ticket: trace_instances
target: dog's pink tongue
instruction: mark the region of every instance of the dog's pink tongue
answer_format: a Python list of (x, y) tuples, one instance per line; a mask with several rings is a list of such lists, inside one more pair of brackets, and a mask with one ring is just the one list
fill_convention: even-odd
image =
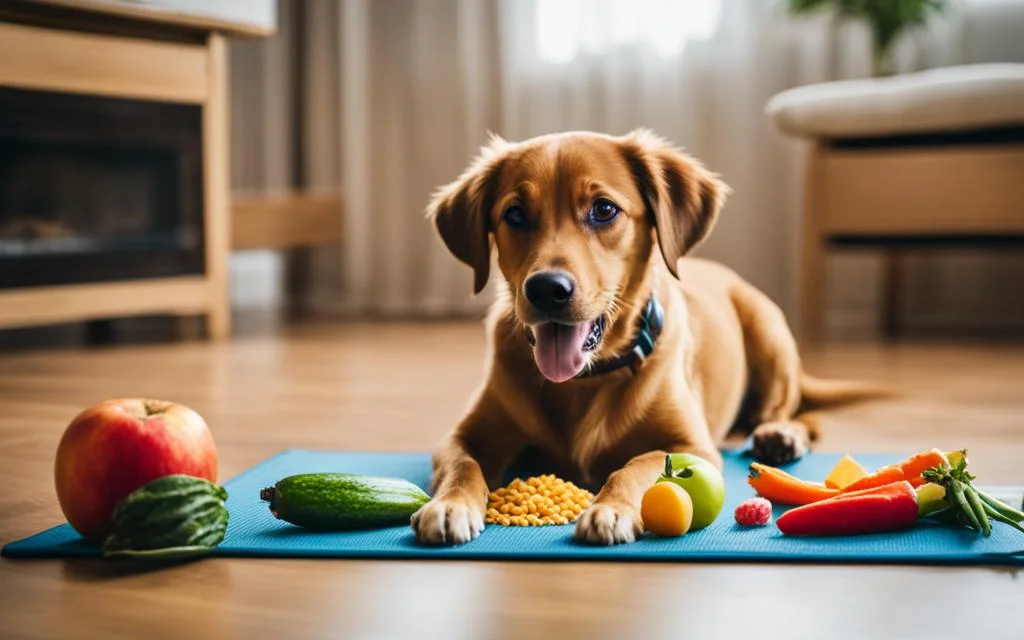
[(535, 340), (534, 355), (537, 366), (546, 379), (556, 382), (563, 382), (574, 377), (582, 370), (585, 363), (583, 347), (590, 328), (586, 322), (570, 326), (548, 322), (534, 327)]

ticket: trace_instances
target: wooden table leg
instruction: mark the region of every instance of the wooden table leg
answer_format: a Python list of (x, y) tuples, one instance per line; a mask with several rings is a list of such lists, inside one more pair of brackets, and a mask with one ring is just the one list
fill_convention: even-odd
[(888, 251), (884, 257), (884, 266), (882, 275), (880, 304), (881, 308), (880, 320), (881, 324), (880, 329), (881, 335), (887, 340), (892, 340), (897, 338), (899, 334), (899, 316), (902, 285), (903, 262), (901, 253), (897, 251)]
[(800, 323), (798, 334), (802, 342), (809, 344), (820, 343), (824, 338), (824, 316), (826, 308), (826, 258), (827, 240), (822, 234), (819, 227), (821, 180), (821, 146), (815, 145), (811, 150), (807, 160), (804, 207), (802, 224), (803, 236), (803, 247), (801, 264)]
[(203, 106), (203, 146), (205, 197), (204, 201), (206, 277), (208, 288), (207, 328), (209, 336), (215, 340), (230, 337), (231, 321), (228, 273), (231, 240), (227, 104), (228, 63), (225, 36), (215, 33), (208, 38), (208, 96)]

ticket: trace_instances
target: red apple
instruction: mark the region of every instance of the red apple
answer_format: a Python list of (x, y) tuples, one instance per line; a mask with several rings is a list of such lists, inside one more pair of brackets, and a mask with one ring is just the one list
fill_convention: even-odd
[(217, 454), (212, 436), (203, 418), (190, 408), (167, 401), (144, 399), (119, 399), (102, 402), (85, 410), (73, 420), (64, 433), (57, 452), (55, 476), (58, 499), (68, 521), (84, 538), (100, 542), (108, 532), (110, 519), (115, 506), (128, 494), (152, 480), (169, 474), (186, 474), (217, 482)]

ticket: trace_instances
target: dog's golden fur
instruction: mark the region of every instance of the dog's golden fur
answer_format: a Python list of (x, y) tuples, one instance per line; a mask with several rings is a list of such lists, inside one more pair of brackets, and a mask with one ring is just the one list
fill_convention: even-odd
[[(596, 544), (629, 543), (641, 533), (640, 496), (663, 468), (665, 452), (690, 452), (722, 465), (717, 445), (741, 418), (750, 421), (759, 453), (782, 460), (801, 455), (811, 439), (810, 421), (796, 416), (802, 400), (832, 402), (862, 397), (871, 391), (849, 385), (824, 385), (802, 374), (797, 347), (781, 311), (768, 298), (724, 266), (683, 256), (710, 232), (729, 189), (714, 174), (661, 139), (643, 129), (621, 138), (589, 133), (557, 134), (512, 144), (495, 137), (461, 178), (440, 190), (427, 210), (451, 253), (474, 269), (477, 293), (487, 284), (493, 246), (505, 289), (486, 320), (490, 340), (486, 379), (467, 413), (434, 454), (434, 498), (412, 518), (417, 537), (425, 543), (464, 543), (482, 531), (488, 488), (499, 484), (508, 465), (527, 448), (539, 450), (557, 473), (587, 481), (606, 480), (595, 501), (577, 522), (576, 538)], [(557, 384), (546, 380), (538, 370), (526, 334), (527, 327), (544, 320), (521, 292), (527, 276), (554, 267), (572, 275), (576, 285), (567, 319), (584, 323), (604, 314), (607, 327), (591, 361), (611, 358), (630, 347), (640, 315), (652, 291), (664, 308), (665, 323), (653, 353), (634, 372), (627, 368)], [(598, 198), (608, 198), (622, 210), (617, 220), (598, 229), (585, 225), (582, 216)], [(503, 213), (513, 204), (522, 207), (530, 220), (527, 230), (503, 224)]]

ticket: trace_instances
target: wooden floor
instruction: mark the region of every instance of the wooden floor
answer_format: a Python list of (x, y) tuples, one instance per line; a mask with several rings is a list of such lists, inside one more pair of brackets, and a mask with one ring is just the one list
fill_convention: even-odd
[[(250, 560), (211, 560), (165, 570), (135, 573), (93, 562), (15, 561), (0, 562), (0, 638), (228, 637), (421, 638), (644, 638), (752, 636), (774, 622), (792, 638), (897, 638), (974, 636), (1015, 637), (1024, 596), (1024, 579), (1008, 569), (829, 566)], [(195, 407), (210, 423), (220, 450), (223, 478), (229, 478), (277, 451), (289, 447), (378, 450), (427, 450), (458, 417), (480, 376), (483, 338), (479, 325), (305, 325), (278, 337), (240, 338), (226, 344), (189, 343), (0, 354), (0, 544), (62, 521), (52, 485), (53, 455), (64, 426), (81, 408), (104, 398), (141, 395), (172, 399)], [(871, 377), (900, 385), (908, 394), (904, 399), (836, 412), (827, 422), (820, 450), (871, 451), (969, 447), (973, 466), (986, 483), (1024, 483), (1024, 346), (857, 346), (836, 347), (806, 355), (815, 374)], [(999, 631), (995, 615), (1011, 623)]]

